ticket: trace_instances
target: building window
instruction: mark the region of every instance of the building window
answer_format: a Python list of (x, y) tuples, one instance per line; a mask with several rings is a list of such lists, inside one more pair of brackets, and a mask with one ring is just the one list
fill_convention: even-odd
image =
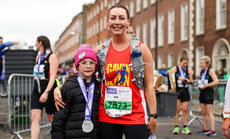
[(164, 45), (164, 15), (160, 15), (159, 17), (158, 24), (158, 46), (160, 47)]
[(96, 27), (96, 34), (100, 33), (99, 32), (99, 22), (97, 20)]
[(97, 7), (97, 14), (99, 14), (99, 9), (100, 9), (98, 4)]
[(199, 74), (201, 69), (199, 65), (200, 65), (200, 60), (202, 56), (203, 58), (204, 54), (204, 47), (199, 47), (197, 48), (196, 49), (196, 77), (201, 76)]
[(188, 8), (187, 4), (185, 4), (181, 6), (181, 41), (184, 41), (188, 39)]
[(141, 0), (136, 0), (136, 11), (138, 14), (141, 10)]
[(102, 1), (100, 4), (100, 9), (102, 12), (104, 8), (103, 3)]
[(161, 66), (163, 63), (163, 56), (161, 55), (162, 56), (158, 56), (158, 67), (162, 67)]
[(104, 19), (104, 29), (106, 29), (106, 28), (107, 24), (106, 26), (107, 22), (107, 16), (105, 14)]
[(216, 27), (217, 29), (221, 29), (226, 27), (226, 0), (216, 0), (216, 18), (217, 16), (216, 21)]
[(143, 9), (146, 9), (148, 6), (148, 0), (143, 0)]
[(155, 1), (157, 0), (151, 0), (150, 3), (151, 1), (151, 5), (157, 2)]
[(112, 6), (116, 5), (115, 4), (115, 1), (113, 0), (112, 1)]
[(108, 8), (109, 10), (111, 7), (111, 3), (109, 3)]
[(130, 3), (130, 12), (129, 10), (130, 14), (130, 18), (134, 17), (134, 4), (133, 0), (131, 0)]
[(146, 33), (148, 33), (147, 29), (148, 31), (148, 26), (147, 22), (143, 24), (143, 41), (147, 46), (148, 44), (148, 34)]
[(168, 54), (168, 65), (167, 63), (168, 67), (173, 67), (174, 65), (174, 55), (175, 54), (172, 53)]
[(107, 4), (108, 0), (104, 0), (104, 7), (107, 7)]
[(155, 33), (156, 35), (156, 20), (154, 19), (151, 20), (150, 33), (150, 38), (151, 36), (150, 41), (150, 48), (155, 48), (155, 45), (156, 41), (155, 43), (156, 37)]
[(101, 18), (100, 21), (100, 31), (104, 30), (103, 29), (103, 18)]
[(197, 35), (205, 33), (204, 32), (204, 0), (196, 0), (196, 33)]
[(97, 13), (96, 12), (96, 8), (95, 8), (93, 13), (93, 17), (95, 17)]
[(174, 10), (170, 10), (172, 11), (169, 11), (168, 16), (168, 43), (170, 44), (174, 43), (174, 35), (175, 33), (174, 32), (175, 28), (174, 30), (175, 26), (174, 27), (175, 23), (175, 14)]
[(138, 26), (140, 25), (136, 26), (136, 38), (140, 40), (140, 26)]

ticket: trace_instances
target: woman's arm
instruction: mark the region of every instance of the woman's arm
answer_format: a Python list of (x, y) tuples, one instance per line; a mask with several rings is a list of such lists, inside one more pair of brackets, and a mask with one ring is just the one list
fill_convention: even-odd
[(215, 73), (213, 69), (210, 69), (209, 71), (209, 75), (212, 77), (213, 81), (212, 82), (207, 84), (208, 85), (203, 85), (205, 86), (201, 89), (204, 89), (208, 87), (212, 87), (218, 84), (219, 82), (219, 81), (216, 74)]
[(39, 100), (41, 104), (42, 103), (45, 103), (47, 99), (49, 91), (51, 90), (55, 82), (56, 74), (57, 74), (58, 64), (58, 60), (55, 54), (51, 54), (49, 59), (50, 67), (50, 76), (48, 84), (45, 91), (43, 93)]
[[(145, 91), (146, 97), (150, 112), (150, 114), (155, 114), (157, 112), (156, 105), (156, 98), (155, 91), (153, 85), (153, 58), (151, 53), (149, 49), (146, 45), (142, 43), (140, 46), (140, 49), (142, 53), (143, 58), (143, 62), (148, 64), (145, 64), (145, 72), (144, 79)], [(155, 132), (156, 128), (156, 126), (157, 120), (154, 118), (150, 118), (150, 120), (148, 124), (148, 128), (149, 128), (151, 133)]]
[(56, 108), (59, 112), (59, 107), (65, 108), (64, 107), (66, 106), (64, 102), (62, 101), (62, 97), (61, 93), (60, 89), (61, 90), (63, 85), (59, 85), (61, 86), (55, 88), (54, 91), (54, 99)]
[(190, 69), (188, 70), (189, 78), (187, 81), (189, 83), (193, 83), (193, 78), (191, 70)]

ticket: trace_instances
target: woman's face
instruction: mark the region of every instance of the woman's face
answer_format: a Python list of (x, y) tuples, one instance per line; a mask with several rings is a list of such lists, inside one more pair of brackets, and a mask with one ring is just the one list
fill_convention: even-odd
[(208, 66), (204, 60), (202, 60), (201, 59), (200, 64), (202, 70), (206, 70), (206, 69)]
[(109, 15), (109, 17), (107, 21), (107, 25), (114, 36), (115, 35), (120, 35), (127, 32), (126, 31), (126, 30), (129, 25), (130, 22), (128, 18), (127, 19), (127, 14), (125, 9), (117, 7), (116, 7), (112, 9), (111, 8)]
[(39, 43), (37, 39), (36, 41), (36, 45), (35, 43), (36, 49), (36, 51), (40, 51), (42, 47), (42, 43), (40, 41)]
[(180, 65), (181, 65), (182, 70), (183, 69), (186, 68), (188, 64), (188, 60), (182, 60)]

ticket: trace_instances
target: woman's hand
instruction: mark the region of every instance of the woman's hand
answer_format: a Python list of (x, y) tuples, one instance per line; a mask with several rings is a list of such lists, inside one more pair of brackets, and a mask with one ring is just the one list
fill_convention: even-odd
[(39, 101), (41, 103), (45, 103), (47, 100), (48, 96), (48, 92), (46, 91), (40, 96)]
[(150, 118), (150, 121), (148, 123), (148, 128), (152, 134), (153, 133), (156, 131), (157, 120), (154, 118)]
[(65, 107), (65, 104), (62, 100), (61, 92), (60, 91), (59, 87), (56, 87), (54, 91), (54, 99), (56, 108), (59, 112), (59, 106), (63, 108)]

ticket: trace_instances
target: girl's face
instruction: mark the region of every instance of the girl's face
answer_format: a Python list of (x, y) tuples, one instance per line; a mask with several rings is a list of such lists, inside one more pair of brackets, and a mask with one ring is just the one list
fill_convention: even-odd
[(202, 70), (206, 70), (206, 69), (208, 66), (204, 60), (201, 60), (200, 65)]
[(130, 21), (127, 17), (127, 14), (125, 9), (117, 7), (116, 7), (112, 9), (111, 8), (109, 15), (109, 17), (107, 21), (107, 25), (114, 36), (115, 35), (120, 35), (127, 32), (126, 31), (126, 30), (129, 25)]
[(82, 78), (87, 80), (87, 78), (90, 82), (92, 76), (95, 72), (96, 66), (96, 62), (93, 60), (89, 58), (86, 58), (84, 59), (80, 62), (79, 63), (78, 69), (80, 74)]

